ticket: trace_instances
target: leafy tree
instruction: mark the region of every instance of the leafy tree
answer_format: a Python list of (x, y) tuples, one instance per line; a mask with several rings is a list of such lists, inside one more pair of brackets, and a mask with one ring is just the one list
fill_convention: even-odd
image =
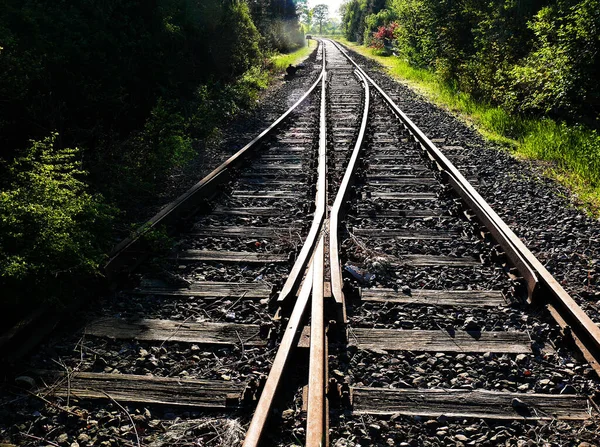
[(343, 4), (341, 10), (343, 19), (342, 20), (345, 36), (349, 41), (361, 42), (364, 35), (364, 21), (366, 6), (366, 0), (350, 0)]
[(312, 11), (313, 20), (319, 23), (319, 34), (322, 34), (322, 28), (323, 24), (328, 18), (329, 11), (327, 5), (323, 4), (319, 4), (314, 7)]
[(397, 48), (401, 56), (413, 65), (420, 67), (428, 66), (433, 64), (435, 60), (437, 42), (435, 38), (435, 33), (434, 18), (431, 12), (426, 6), (423, 0), (391, 0), (390, 7), (398, 24), (395, 34), (397, 42)]

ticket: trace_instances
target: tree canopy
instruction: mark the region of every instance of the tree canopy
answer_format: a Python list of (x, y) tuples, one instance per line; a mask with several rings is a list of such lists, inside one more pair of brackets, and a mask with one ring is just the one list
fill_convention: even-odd
[(323, 23), (328, 19), (329, 13), (329, 9), (327, 5), (323, 4), (320, 4), (315, 6), (312, 10), (312, 14), (313, 20), (319, 24), (319, 33), (322, 34), (322, 29)]

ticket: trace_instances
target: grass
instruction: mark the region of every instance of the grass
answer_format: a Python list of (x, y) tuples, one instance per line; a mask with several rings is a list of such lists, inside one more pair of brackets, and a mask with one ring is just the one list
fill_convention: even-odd
[(285, 70), (290, 64), (295, 65), (305, 60), (317, 46), (317, 42), (314, 40), (308, 40), (307, 45), (293, 52), (285, 54), (277, 54), (271, 57), (271, 61), (274, 71), (278, 71)]
[(375, 60), (385, 67), (388, 74), (421, 93), (431, 101), (457, 114), (465, 121), (475, 126), (485, 138), (510, 150), (517, 158), (543, 161), (546, 175), (560, 182), (571, 190), (581, 206), (592, 216), (600, 218), (600, 135), (595, 131), (579, 125), (571, 126), (545, 118), (541, 119), (527, 118), (509, 113), (501, 108), (476, 100), (468, 94), (457, 90), (454, 86), (439, 79), (432, 71), (413, 67), (405, 61), (397, 57), (384, 55), (379, 51), (339, 38), (338, 40), (360, 54)]

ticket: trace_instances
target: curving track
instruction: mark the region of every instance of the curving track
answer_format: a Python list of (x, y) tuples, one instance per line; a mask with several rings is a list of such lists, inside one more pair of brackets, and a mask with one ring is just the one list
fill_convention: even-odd
[[(10, 387), (3, 398), (5, 409), (21, 408), (35, 416), (19, 418), (18, 430), (8, 424), (1, 428), (13, 440), (66, 445), (76, 440), (83, 445), (306, 445), (495, 445), (513, 440), (520, 432), (545, 433), (561, 442), (574, 442), (560, 424), (565, 420), (582, 426), (595, 420), (593, 394), (597, 388), (599, 331), (470, 185), (478, 181), (460, 147), (428, 139), (390, 97), (332, 41), (322, 41), (315, 58), (321, 69), (308, 93), (270, 128), (149, 222), (143, 233), (121, 244), (108, 269), (114, 271), (137, 265), (147, 256), (148, 228), (168, 228), (175, 236), (175, 248), (166, 256), (146, 261), (136, 269), (136, 286), (123, 288), (87, 315), (84, 330), (60, 335), (18, 367), (19, 385), (31, 387), (28, 400), (11, 398), (17, 391)], [(40, 418), (67, 418), (63, 429), (45, 433)], [(445, 155), (460, 163), (460, 173)]]

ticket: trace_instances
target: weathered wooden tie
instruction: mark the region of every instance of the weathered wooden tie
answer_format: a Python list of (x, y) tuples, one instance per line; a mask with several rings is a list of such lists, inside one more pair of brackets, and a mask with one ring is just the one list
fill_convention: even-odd
[(359, 210), (357, 216), (361, 218), (382, 219), (418, 218), (438, 218), (442, 217), (447, 218), (448, 216), (446, 211), (441, 209), (432, 209), (428, 208), (418, 209), (370, 210), (364, 209), (359, 207)]
[(172, 258), (179, 261), (191, 261), (208, 262), (233, 263), (287, 263), (289, 259), (289, 254), (277, 254), (258, 252), (241, 252), (210, 250), (184, 250), (176, 253)]
[(381, 192), (375, 191), (370, 194), (372, 198), (378, 198), (388, 200), (436, 200), (437, 196), (433, 193), (417, 192)]
[(457, 239), (462, 237), (462, 233), (458, 231), (441, 231), (425, 229), (400, 229), (378, 228), (355, 228), (351, 230), (355, 236), (364, 237), (371, 239), (390, 238), (406, 240), (450, 240)]
[(235, 345), (254, 346), (264, 346), (267, 342), (260, 337), (260, 326), (251, 324), (218, 323), (208, 322), (195, 322), (153, 319), (142, 319), (131, 321), (115, 318), (104, 318), (95, 321), (85, 327), (84, 331), (86, 335), (119, 339), (125, 339), (166, 342), (170, 341), (209, 345), (220, 345), (231, 346)]
[[(190, 407), (212, 409), (223, 409), (239, 407), (241, 395), (245, 387), (245, 383), (237, 383), (230, 381), (225, 381), (178, 378), (171, 378), (137, 375), (77, 372), (70, 374), (68, 381), (64, 380), (56, 387), (52, 387), (53, 395), (75, 399), (113, 399), (118, 402)], [(46, 379), (59, 378), (65, 374), (48, 372)], [(45, 394), (48, 390), (41, 389)]]
[(495, 307), (506, 304), (503, 295), (501, 291), (485, 290), (434, 290), (418, 289), (412, 290), (407, 294), (401, 291), (387, 288), (363, 289), (361, 300), (369, 302), (387, 302), (401, 304), (415, 304), (424, 305), (447, 306), (488, 307)]
[[(348, 335), (349, 345), (365, 350), (401, 351), (432, 352), (495, 353), (532, 353), (531, 339), (526, 332), (507, 331), (492, 332), (484, 331), (469, 331), (449, 329), (445, 330), (407, 330), (364, 328), (352, 328)], [(545, 351), (550, 352), (550, 347)]]
[(232, 207), (230, 208), (220, 207), (211, 212), (214, 215), (243, 216), (250, 216), (273, 217), (277, 217), (281, 215), (281, 209), (273, 207)]
[(203, 227), (188, 233), (190, 235), (200, 237), (210, 237), (214, 238), (221, 237), (238, 237), (261, 238), (279, 238), (292, 237), (297, 238), (300, 233), (300, 229), (291, 227), (257, 227), (223, 226), (219, 226), (215, 227)]
[(472, 257), (467, 256), (463, 257), (456, 257), (437, 255), (419, 255), (408, 254), (404, 255), (400, 255), (398, 259), (390, 262), (390, 265), (396, 266), (429, 267), (443, 266), (448, 267), (474, 267), (482, 265), (480, 261)]
[(152, 286), (142, 287), (128, 292), (139, 295), (172, 296), (199, 297), (204, 298), (221, 298), (225, 297), (250, 299), (257, 300), (269, 298), (271, 290), (267, 285), (260, 283), (239, 283), (217, 282), (194, 282), (188, 287)]
[(247, 192), (249, 191), (236, 190), (231, 193), (231, 196), (235, 198), (256, 199), (296, 199), (300, 197), (302, 193), (295, 191), (262, 191), (262, 190)]
[(521, 419), (542, 420), (562, 419), (567, 420), (584, 420), (590, 418), (590, 413), (588, 399), (583, 396), (498, 392), (480, 390), (440, 389), (401, 389), (354, 387), (351, 391), (354, 414), (388, 415), (397, 414), (409, 416), (464, 418), (506, 420), (517, 420)]

